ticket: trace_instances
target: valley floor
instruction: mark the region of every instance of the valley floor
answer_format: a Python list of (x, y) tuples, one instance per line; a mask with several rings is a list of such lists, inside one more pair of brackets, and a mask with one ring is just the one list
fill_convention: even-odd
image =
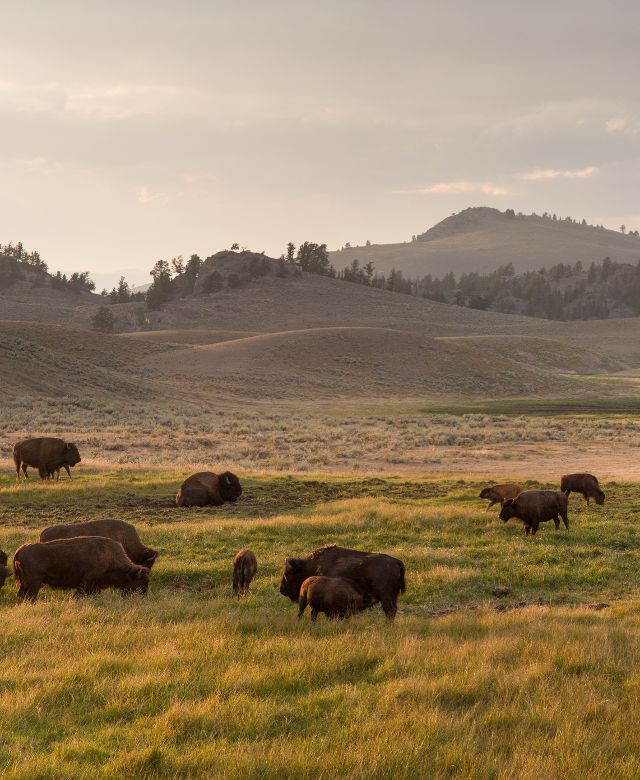
[[(3, 778), (363, 778), (532, 778), (637, 777), (640, 773), (640, 738), (633, 725), (640, 715), (640, 564), (640, 483), (606, 482), (606, 506), (589, 508), (576, 496), (570, 497), (570, 531), (544, 527), (535, 538), (526, 538), (519, 526), (502, 523), (477, 497), (482, 482), (465, 476), (424, 479), (312, 475), (301, 478), (256, 473), (243, 475), (244, 493), (237, 505), (179, 511), (172, 502), (184, 469), (106, 468), (79, 467), (73, 481), (17, 483), (7, 468), (0, 474), (0, 547), (10, 552), (51, 523), (109, 516), (135, 522), (145, 542), (160, 551), (148, 596), (124, 600), (110, 592), (82, 602), (45, 589), (36, 604), (17, 607), (11, 579), (2, 590), (0, 756)], [(277, 592), (285, 556), (303, 554), (326, 542), (387, 552), (405, 560), (408, 584), (394, 625), (386, 622), (378, 606), (344, 623), (297, 621), (295, 607)], [(249, 598), (237, 602), (230, 594), (232, 557), (243, 545), (255, 550), (260, 567)], [(493, 595), (497, 587), (512, 589), (504, 599)]]

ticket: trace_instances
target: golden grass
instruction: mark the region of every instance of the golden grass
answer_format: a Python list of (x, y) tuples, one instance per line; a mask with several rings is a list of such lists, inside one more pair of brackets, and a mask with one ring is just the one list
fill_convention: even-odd
[[(174, 492), (180, 473), (124, 470), (101, 473), (58, 485), (14, 485), (8, 476), (0, 479), (0, 547), (10, 550), (51, 522), (102, 516), (122, 517), (136, 523), (145, 542), (161, 551), (148, 597), (124, 600), (111, 591), (84, 602), (44, 589), (37, 604), (16, 606), (10, 581), (1, 592), (0, 761), (3, 778), (361, 778), (582, 778), (588, 775), (634, 779), (640, 772), (640, 739), (633, 725), (640, 714), (640, 549), (636, 526), (640, 485), (605, 485), (609, 497), (604, 508), (589, 508), (571, 499), (572, 532), (543, 529), (534, 540), (483, 510), (475, 484), (451, 480), (430, 484), (380, 480), (361, 483), (362, 496), (327, 501), (327, 489), (352, 490), (349, 480), (285, 480), (257, 474), (245, 480), (245, 495), (236, 507), (182, 511), (159, 499)], [(407, 586), (395, 624), (388, 624), (378, 608), (341, 623), (297, 621), (295, 607), (276, 591), (285, 555), (302, 553), (326, 541), (396, 554), (407, 563)], [(232, 555), (244, 545), (256, 551), (260, 567), (248, 598), (239, 602), (230, 595)], [(510, 586), (514, 593), (503, 600), (491, 596), (495, 585)], [(605, 600), (610, 607), (597, 612), (589, 605)]]

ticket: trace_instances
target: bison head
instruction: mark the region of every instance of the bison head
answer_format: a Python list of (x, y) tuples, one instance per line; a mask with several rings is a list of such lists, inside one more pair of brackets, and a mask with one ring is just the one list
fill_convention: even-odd
[(143, 560), (142, 565), (147, 567), (150, 571), (152, 567), (159, 554), (157, 551), (148, 548), (142, 555)]
[(493, 496), (491, 494), (492, 488), (489, 487), (483, 488), (478, 498), (485, 499), (489, 499)]
[(122, 590), (123, 595), (128, 595), (133, 593), (137, 593), (144, 595), (147, 593), (149, 584), (149, 568), (142, 566), (133, 566), (127, 574), (127, 585)]
[(234, 502), (238, 499), (242, 492), (240, 482), (236, 475), (228, 471), (220, 475), (219, 480), (219, 486), (221, 497), (224, 501)]
[(289, 598), (293, 603), (298, 602), (300, 590), (302, 584), (307, 577), (304, 566), (305, 562), (304, 559), (285, 559), (285, 566), (279, 590), (282, 595)]
[(605, 500), (605, 496), (604, 492), (600, 489), (597, 489), (597, 492), (594, 498), (597, 504), (601, 506), (603, 505)]
[(514, 499), (507, 499), (504, 503), (500, 512), (499, 518), (505, 522), (515, 516), (515, 503)]
[(66, 443), (65, 448), (65, 460), (66, 464), (70, 466), (74, 466), (81, 462), (81, 457), (80, 457), (78, 449), (76, 445), (72, 443)]

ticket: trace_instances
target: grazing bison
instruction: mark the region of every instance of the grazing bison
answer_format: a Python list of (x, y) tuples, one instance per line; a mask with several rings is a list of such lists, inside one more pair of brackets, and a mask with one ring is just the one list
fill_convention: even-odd
[(561, 517), (568, 531), (569, 523), (567, 513), (568, 500), (566, 494), (560, 491), (540, 490), (528, 490), (522, 492), (514, 499), (508, 499), (502, 507), (499, 517), (505, 522), (512, 518), (517, 518), (523, 523), (526, 535), (535, 535), (541, 522), (553, 520), (557, 531), (560, 524), (559, 516)]
[(233, 580), (233, 593), (239, 597), (247, 594), (249, 590), (249, 586), (256, 574), (257, 570), (257, 560), (255, 555), (251, 550), (243, 549), (237, 553), (234, 559)]
[(196, 473), (185, 480), (180, 487), (176, 497), (177, 506), (181, 507), (213, 505), (218, 507), (226, 502), (235, 502), (243, 492), (238, 478), (232, 473), (227, 471), (220, 475), (209, 472)]
[(502, 506), (506, 500), (516, 498), (525, 488), (515, 483), (505, 483), (484, 488), (478, 496), (482, 499), (489, 499), (490, 503), (487, 505), (486, 510), (487, 511), (498, 502)]
[(4, 551), (0, 550), (0, 588), (2, 588), (5, 583), (6, 579), (11, 575), (11, 569), (7, 566), (8, 560), (7, 554)]
[(356, 612), (361, 611), (371, 606), (371, 600), (364, 597), (349, 579), (342, 577), (310, 576), (302, 583), (299, 595), (299, 610), (298, 617), (301, 618), (308, 604), (311, 606), (311, 620), (315, 621), (319, 612), (325, 613), (329, 619), (343, 619)]
[(315, 575), (322, 575), (330, 577), (345, 577), (361, 593), (368, 606), (380, 602), (387, 618), (393, 619), (397, 610), (397, 599), (399, 594), (405, 592), (405, 566), (400, 560), (385, 554), (371, 553), (339, 547), (331, 543), (315, 550), (305, 558), (290, 558), (285, 561), (285, 567), (280, 586), (280, 593), (294, 602), (298, 601), (302, 584), (306, 579)]
[(19, 479), (21, 468), (25, 478), (28, 478), (27, 467), (37, 468), (41, 479), (48, 479), (55, 473), (59, 476), (60, 468), (65, 468), (71, 478), (70, 468), (81, 462), (81, 457), (75, 444), (66, 442), (62, 439), (51, 437), (40, 437), (21, 441), (14, 445), (13, 456), (17, 474)]
[(563, 476), (561, 480), (561, 490), (568, 496), (573, 492), (582, 494), (589, 506), (590, 498), (594, 499), (598, 505), (604, 505), (605, 495), (599, 485), (598, 479), (593, 475), (586, 473), (578, 473)]
[(15, 553), (13, 563), (18, 591), (18, 603), (26, 599), (33, 602), (44, 584), (58, 589), (75, 589), (77, 596), (86, 596), (110, 587), (118, 588), (124, 596), (137, 592), (146, 594), (149, 582), (149, 569), (135, 564), (129, 559), (120, 543), (108, 538), (95, 536), (91, 537), (77, 537), (22, 545)]
[(77, 523), (56, 525), (45, 529), (40, 536), (40, 542), (47, 542), (58, 539), (65, 539), (75, 537), (82, 537), (97, 536), (112, 539), (120, 543), (128, 556), (134, 563), (151, 569), (158, 555), (157, 551), (147, 547), (142, 543), (135, 527), (129, 523), (118, 519), (104, 519)]

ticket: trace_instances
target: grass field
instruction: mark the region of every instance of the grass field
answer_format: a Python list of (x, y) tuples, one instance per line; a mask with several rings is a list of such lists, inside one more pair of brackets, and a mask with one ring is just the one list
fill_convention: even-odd
[[(634, 726), (640, 711), (640, 528), (640, 484), (606, 483), (606, 506), (588, 508), (577, 496), (570, 499), (570, 532), (546, 526), (531, 540), (517, 524), (504, 524), (477, 499), (480, 482), (452, 478), (433, 480), (242, 475), (245, 491), (238, 505), (179, 511), (171, 502), (183, 474), (173, 470), (84, 468), (72, 482), (16, 484), (8, 469), (0, 476), (0, 547), (10, 552), (51, 523), (110, 516), (135, 522), (144, 541), (160, 551), (148, 597), (123, 600), (112, 592), (81, 602), (45, 588), (36, 604), (17, 607), (11, 579), (2, 591), (0, 762), (3, 778), (236, 778), (435, 777), (530, 778), (637, 777), (640, 773), (640, 739)], [(391, 553), (406, 561), (407, 585), (395, 624), (386, 623), (379, 606), (342, 624), (296, 620), (296, 608), (277, 591), (284, 557), (304, 553), (326, 542)], [(231, 598), (231, 561), (242, 545), (255, 550), (260, 568), (249, 597), (240, 603)], [(512, 588), (504, 599), (492, 595), (496, 587)]]

